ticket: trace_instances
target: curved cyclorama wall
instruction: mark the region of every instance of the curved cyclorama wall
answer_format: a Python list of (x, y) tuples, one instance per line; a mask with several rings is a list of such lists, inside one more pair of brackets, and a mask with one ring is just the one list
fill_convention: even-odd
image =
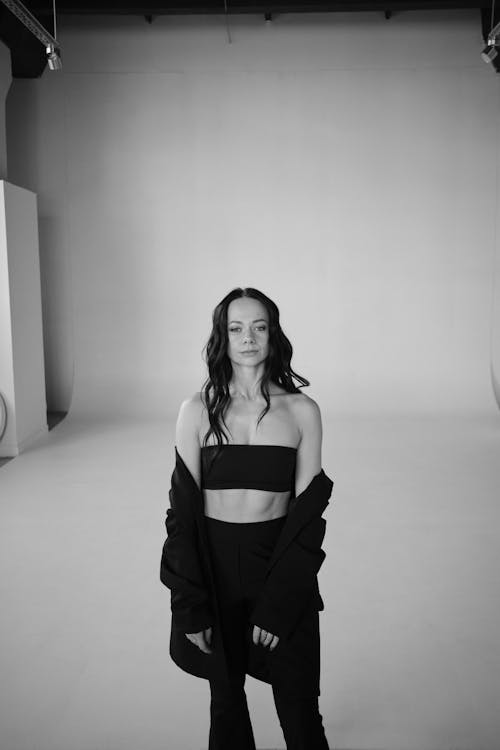
[(257, 286), (276, 299), (295, 349), (294, 368), (313, 382), (309, 392), (341, 412), (486, 412), (496, 408), (490, 380), (491, 296), (496, 203), (496, 135), (498, 127), (498, 77), (481, 59), (480, 25), (475, 11), (441, 14), (401, 13), (386, 21), (377, 13), (285, 16), (267, 24), (255, 17), (231, 17), (232, 43), (228, 45), (222, 18), (159, 17), (150, 26), (140, 18), (60, 19), (64, 69), (35, 81), (15, 81), (9, 96), (9, 158), (12, 180), (39, 193), (48, 400), (52, 408), (69, 408), (75, 362), (72, 411), (125, 409), (174, 414), (182, 397), (199, 388), (205, 373), (200, 351), (208, 336), (212, 307), (232, 286)]

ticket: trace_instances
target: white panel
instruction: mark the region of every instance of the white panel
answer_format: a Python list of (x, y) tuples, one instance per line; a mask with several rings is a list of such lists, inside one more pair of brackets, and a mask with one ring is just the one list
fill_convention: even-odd
[(8, 258), (5, 203), (5, 183), (0, 180), (0, 389), (5, 405), (3, 433), (0, 443), (0, 456), (17, 455), (17, 439), (16, 422), (14, 417), (15, 411), (15, 404), (13, 352)]
[(13, 372), (13, 393), (7, 385), (8, 410), (7, 423), (15, 423), (15, 434), (9, 429), (0, 444), (0, 456), (13, 456), (31, 444), (47, 430), (40, 283), (40, 272), (38, 250), (37, 213), (36, 194), (4, 181), (0, 181), (2, 211), (4, 215), (4, 246), (2, 253), (5, 266), (2, 275), (4, 294), (8, 282), (8, 294), (3, 298), (8, 300), (9, 311), (4, 303), (2, 328), (6, 337), (1, 345), (5, 347), (5, 360), (2, 367)]

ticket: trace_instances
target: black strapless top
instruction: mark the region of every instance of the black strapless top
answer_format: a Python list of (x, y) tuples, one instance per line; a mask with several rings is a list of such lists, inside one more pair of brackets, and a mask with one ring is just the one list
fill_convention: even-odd
[(276, 445), (240, 444), (230, 444), (203, 446), (201, 450), (201, 488), (208, 489), (247, 488), (274, 491), (294, 491), (295, 470), (297, 449), (292, 447)]

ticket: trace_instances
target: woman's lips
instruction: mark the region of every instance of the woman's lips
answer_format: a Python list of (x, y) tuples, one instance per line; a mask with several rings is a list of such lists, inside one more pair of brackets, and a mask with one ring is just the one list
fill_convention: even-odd
[(253, 355), (257, 353), (257, 350), (254, 350), (250, 351), (243, 351), (241, 354), (245, 356), (246, 355)]

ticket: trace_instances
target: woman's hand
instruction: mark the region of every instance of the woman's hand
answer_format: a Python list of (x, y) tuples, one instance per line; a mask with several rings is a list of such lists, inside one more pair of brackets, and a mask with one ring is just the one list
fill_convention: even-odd
[(269, 647), (270, 652), (275, 648), (279, 641), (279, 637), (263, 629), (258, 626), (254, 625), (253, 630), (253, 635), (252, 635), (254, 644), (257, 645), (260, 641), (264, 647), (270, 646)]
[(193, 643), (200, 648), (201, 651), (208, 654), (213, 652), (210, 647), (212, 634), (212, 627), (210, 627), (205, 630), (197, 633), (185, 634), (188, 639)]

